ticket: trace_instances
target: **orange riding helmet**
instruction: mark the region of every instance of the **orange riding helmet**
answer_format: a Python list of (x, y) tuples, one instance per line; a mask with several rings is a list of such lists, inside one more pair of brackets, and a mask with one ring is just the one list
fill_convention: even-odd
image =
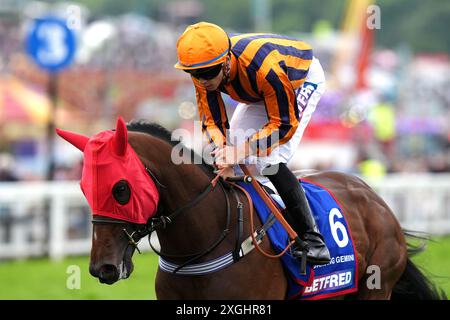
[(175, 68), (183, 70), (191, 70), (199, 68), (203, 68), (213, 66), (224, 62), (230, 49), (230, 42), (227, 33), (220, 27), (214, 24), (206, 22), (200, 22), (195, 24), (188, 26), (181, 36), (179, 38), (177, 42), (177, 47), (178, 61), (174, 66)]

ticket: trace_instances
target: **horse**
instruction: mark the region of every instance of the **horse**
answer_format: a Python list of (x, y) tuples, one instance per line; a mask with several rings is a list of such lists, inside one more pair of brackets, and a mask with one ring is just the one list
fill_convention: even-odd
[[(240, 190), (227, 186), (225, 182), (216, 178), (213, 167), (203, 162), (175, 164), (171, 159), (174, 152), (192, 160), (197, 155), (187, 147), (178, 148), (180, 141), (172, 141), (170, 132), (161, 126), (143, 121), (133, 121), (127, 124), (119, 117), (116, 129), (102, 132), (108, 134), (100, 139), (98, 134), (91, 138), (75, 133), (57, 129), (59, 135), (84, 152), (84, 162), (82, 188), (91, 208), (97, 203), (97, 211), (93, 212), (93, 231), (89, 270), (101, 283), (112, 284), (131, 275), (133, 270), (132, 256), (137, 249), (137, 241), (155, 230), (160, 244), (160, 255), (180, 270), (193, 262), (205, 265), (233, 251), (240, 233), (248, 237), (252, 232), (249, 202), (245, 194)], [(333, 193), (339, 201), (349, 225), (357, 256), (358, 278), (358, 291), (337, 298), (355, 299), (442, 299), (442, 294), (411, 261), (405, 234), (389, 206), (361, 178), (341, 172), (327, 171), (310, 173), (303, 178), (324, 186)], [(287, 282), (280, 259), (269, 259), (254, 250), (236, 262), (202, 275), (183, 275), (176, 272), (168, 272), (159, 265), (155, 281), (156, 299), (222, 299), (281, 300), (286, 299)], [(106, 161), (92, 161), (100, 158), (97, 146), (112, 154), (111, 159), (134, 158), (124, 151), (133, 152), (140, 166), (136, 171), (130, 171), (131, 164), (126, 165), (125, 176), (121, 176), (121, 171)], [(148, 189), (151, 183), (150, 191), (145, 196), (154, 200), (144, 208), (143, 202), (135, 201), (133, 210), (141, 210), (139, 219), (120, 216), (121, 207), (142, 189)], [(367, 271), (370, 266), (378, 266), (380, 273), (380, 285), (375, 289), (367, 285), (371, 273)], [(98, 179), (94, 195), (88, 192), (90, 182), (83, 181), (86, 175), (94, 175)], [(267, 237), (261, 240), (260, 249), (275, 254)], [(98, 211), (98, 203), (109, 203), (111, 212)], [(142, 175), (140, 184), (129, 185), (137, 175)], [(260, 228), (262, 222), (256, 216), (253, 222)], [(211, 184), (215, 177), (217, 184)]]

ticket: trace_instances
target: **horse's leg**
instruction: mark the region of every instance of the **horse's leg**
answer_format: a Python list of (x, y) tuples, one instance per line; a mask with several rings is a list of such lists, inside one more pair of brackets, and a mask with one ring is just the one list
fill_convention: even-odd
[[(359, 289), (355, 297), (357, 299), (385, 300), (390, 299), (393, 288), (401, 276), (405, 268), (407, 259), (407, 252), (405, 242), (400, 227), (393, 221), (382, 221), (382, 225), (387, 227), (378, 231), (380, 235), (376, 241), (377, 244), (372, 254), (368, 259), (364, 274), (360, 280), (359, 285)], [(389, 224), (394, 227), (388, 229)]]
[(349, 297), (358, 299), (389, 299), (394, 286), (401, 276), (406, 266), (407, 256), (406, 244), (401, 227), (387, 204), (362, 180), (354, 176), (350, 176), (335, 172), (329, 172), (321, 174), (308, 176), (308, 178), (328, 187), (340, 202), (350, 227), (355, 245), (358, 258), (359, 282), (358, 291)]

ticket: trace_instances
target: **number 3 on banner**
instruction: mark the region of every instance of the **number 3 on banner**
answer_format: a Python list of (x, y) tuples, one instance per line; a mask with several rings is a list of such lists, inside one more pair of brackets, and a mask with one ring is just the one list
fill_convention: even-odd
[(68, 52), (65, 42), (65, 34), (63, 29), (59, 25), (45, 24), (38, 29), (38, 38), (46, 44), (40, 47), (37, 53), (39, 58), (43, 63), (52, 65), (56, 65), (60, 63), (66, 59)]
[[(341, 222), (336, 219), (336, 221), (334, 220), (335, 216), (339, 219), (343, 218), (342, 214), (337, 208), (333, 208), (330, 212), (329, 217), (329, 222), (333, 238), (339, 247), (343, 248), (344, 247), (348, 245), (349, 239), (347, 231), (345, 227)], [(342, 235), (342, 239), (339, 239), (338, 233), (337, 230), (340, 230)]]

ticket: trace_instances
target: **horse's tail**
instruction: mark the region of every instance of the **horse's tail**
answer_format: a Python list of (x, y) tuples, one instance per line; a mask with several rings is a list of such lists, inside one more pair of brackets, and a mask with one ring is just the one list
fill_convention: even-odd
[(405, 237), (422, 241), (419, 245), (414, 245), (408, 242), (408, 258), (406, 267), (400, 279), (394, 287), (392, 292), (391, 299), (394, 300), (447, 300), (445, 293), (429, 280), (416, 265), (412, 262), (410, 257), (425, 250), (427, 241), (430, 240), (425, 236), (420, 236), (409, 231), (404, 230)]

